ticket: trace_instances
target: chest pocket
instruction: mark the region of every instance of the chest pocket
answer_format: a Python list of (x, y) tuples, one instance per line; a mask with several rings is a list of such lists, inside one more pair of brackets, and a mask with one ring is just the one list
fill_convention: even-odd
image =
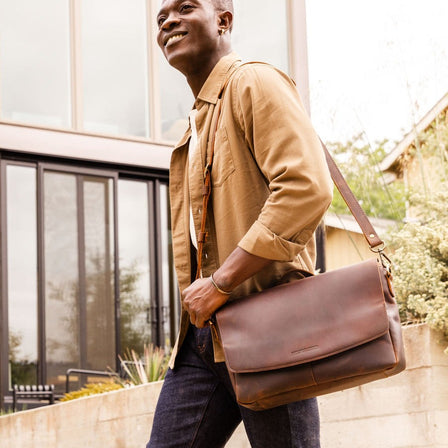
[(215, 149), (212, 172), (212, 182), (213, 188), (218, 188), (222, 186), (235, 170), (235, 166), (226, 129), (222, 127), (219, 127), (216, 133)]

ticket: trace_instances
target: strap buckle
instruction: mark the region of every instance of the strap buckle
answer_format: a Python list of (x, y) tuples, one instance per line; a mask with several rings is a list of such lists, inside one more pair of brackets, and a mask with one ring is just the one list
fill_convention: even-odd
[(384, 250), (386, 246), (384, 242), (383, 242), (379, 245), (374, 247), (370, 247), (370, 250), (374, 253), (379, 254), (381, 255)]
[(380, 260), (382, 265), (390, 275), (392, 273), (392, 269), (393, 263), (389, 257), (382, 251), (378, 252)]

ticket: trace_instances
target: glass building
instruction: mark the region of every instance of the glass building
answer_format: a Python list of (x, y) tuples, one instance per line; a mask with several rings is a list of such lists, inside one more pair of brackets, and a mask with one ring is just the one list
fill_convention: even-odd
[[(172, 262), (168, 199), (168, 166), (173, 143), (184, 132), (193, 99), (184, 78), (167, 65), (155, 43), (156, 27), (155, 17), (161, 0), (0, 0), (0, 404), (11, 394), (12, 384), (55, 384), (58, 392), (64, 392), (66, 369), (114, 370), (118, 368), (118, 356), (128, 349), (140, 350), (144, 344), (171, 345), (176, 337), (179, 313), (178, 296)], [(271, 62), (294, 76), (307, 102), (306, 56), (303, 37), (304, 27), (303, 0), (235, 0), (234, 48), (246, 59)]]

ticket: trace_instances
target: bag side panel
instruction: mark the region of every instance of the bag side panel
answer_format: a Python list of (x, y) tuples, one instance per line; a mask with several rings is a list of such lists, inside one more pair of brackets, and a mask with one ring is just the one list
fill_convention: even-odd
[(403, 339), (402, 334), (402, 328), (400, 319), (398, 306), (395, 299), (392, 287), (392, 279), (390, 274), (384, 269), (384, 275), (381, 276), (382, 284), (384, 292), (386, 308), (389, 322), (389, 331), (397, 362), (395, 368), (388, 372), (388, 376), (396, 374), (406, 369), (406, 363)]

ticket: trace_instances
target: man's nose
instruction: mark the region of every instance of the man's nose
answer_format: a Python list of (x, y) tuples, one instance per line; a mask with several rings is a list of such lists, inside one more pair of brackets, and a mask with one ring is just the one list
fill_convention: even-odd
[(163, 23), (161, 27), (162, 30), (167, 31), (168, 31), (176, 26), (180, 23), (180, 21), (179, 17), (175, 14), (174, 13), (170, 13)]

